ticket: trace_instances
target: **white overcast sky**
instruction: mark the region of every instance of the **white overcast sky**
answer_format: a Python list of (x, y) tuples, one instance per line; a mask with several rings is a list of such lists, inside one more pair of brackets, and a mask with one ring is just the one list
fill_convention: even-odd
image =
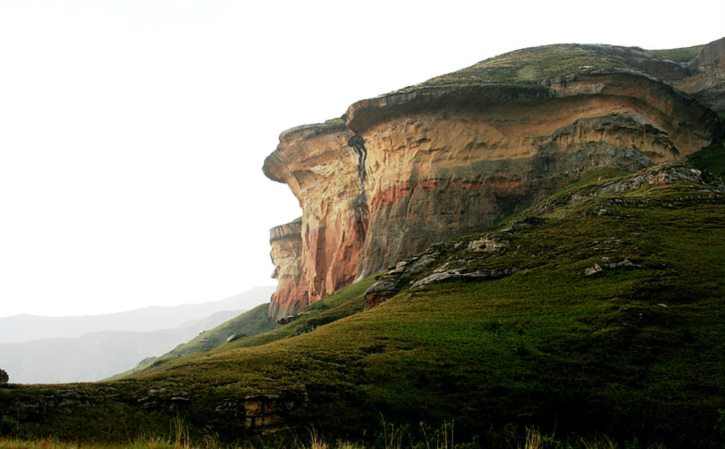
[(222, 299), (255, 286), (272, 284), (267, 229), (300, 216), (299, 205), (285, 186), (265, 179), (260, 170), (264, 157), (276, 147), (278, 134), (286, 128), (340, 116), (350, 103), (428, 79), (516, 48), (560, 42), (606, 43), (654, 48), (682, 47), (709, 42), (725, 35), (725, 1), (688, 1), (676, 9), (663, 2), (609, 1), (602, 2), (510, 1), (346, 1), (100, 0), (0, 0), (0, 317), (21, 313), (64, 315), (106, 313), (150, 305), (169, 305)]

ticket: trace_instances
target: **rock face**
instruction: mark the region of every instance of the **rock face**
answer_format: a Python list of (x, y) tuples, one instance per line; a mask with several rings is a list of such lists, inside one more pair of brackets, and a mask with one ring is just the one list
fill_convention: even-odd
[(695, 59), (688, 63), (688, 69), (691, 71), (692, 75), (680, 80), (673, 81), (673, 84), (678, 88), (693, 95), (712, 108), (716, 111), (721, 112), (725, 112), (725, 37), (705, 46)]
[[(269, 314), (277, 318), (291, 314), (357, 279), (458, 235), (488, 228), (504, 215), (529, 206), (533, 200), (588, 170), (607, 167), (632, 171), (664, 162), (681, 159), (709, 145), (723, 127), (716, 114), (701, 102), (642, 70), (650, 66), (678, 81), (709, 98), (715, 98), (722, 84), (697, 81), (722, 73), (720, 55), (723, 40), (706, 46), (693, 62), (685, 65), (656, 58), (643, 50), (601, 46), (552, 46), (514, 52), (403, 90), (353, 104), (342, 118), (283, 132), (278, 148), (265, 160), (264, 172), (270, 179), (288, 184), (304, 211), (298, 231), (290, 225), (272, 229), (272, 255), (280, 281)], [(561, 69), (552, 73), (545, 61), (554, 56)]]
[(365, 151), (364, 146), (356, 150), (354, 134), (341, 119), (327, 123), (293, 129), (282, 134), (278, 150), (267, 158), (264, 172), (272, 179), (287, 183), (300, 202), (303, 212), (297, 239), (300, 251), (296, 253), (285, 252), (280, 245), (273, 242), (272, 259), (281, 278), (277, 291), (272, 299), (270, 314), (278, 318), (292, 314), (310, 302), (318, 299), (353, 281), (358, 272), (362, 247), (367, 229), (367, 204), (362, 187), (365, 174), (358, 171), (364, 162)]
[(288, 311), (293, 311), (308, 304), (307, 291), (301, 286), (302, 276), (302, 269), (299, 256), (302, 252), (302, 240), (301, 235), (302, 219), (298, 219), (290, 223), (272, 228), (270, 232), (271, 255), (275, 268), (272, 277), (278, 280), (278, 287), (272, 297), (270, 305), (270, 315), (276, 316), (279, 310)]

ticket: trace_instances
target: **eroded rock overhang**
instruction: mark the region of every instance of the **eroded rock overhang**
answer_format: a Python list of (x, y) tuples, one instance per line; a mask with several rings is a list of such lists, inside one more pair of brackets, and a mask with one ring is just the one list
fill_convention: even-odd
[(618, 72), (559, 77), (528, 86), (478, 85), (423, 87), (353, 103), (342, 118), (285, 131), (276, 150), (264, 162), (264, 173), (271, 179), (288, 184), (304, 212), (299, 227), (299, 255), (272, 255), (277, 268), (295, 259), (299, 282), (280, 282), (269, 313), (277, 317), (288, 315), (362, 277), (377, 272), (388, 265), (456, 235), (489, 227), (502, 216), (525, 207), (535, 199), (585, 171), (602, 167), (635, 170), (661, 162), (683, 158), (708, 145), (721, 128), (717, 115), (692, 97), (656, 79), (636, 73)]

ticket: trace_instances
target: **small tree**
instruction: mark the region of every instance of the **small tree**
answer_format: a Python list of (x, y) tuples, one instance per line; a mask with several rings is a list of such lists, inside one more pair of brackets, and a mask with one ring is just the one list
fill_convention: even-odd
[(2, 369), (0, 369), (0, 384), (4, 384), (8, 383), (9, 379), (7, 372)]

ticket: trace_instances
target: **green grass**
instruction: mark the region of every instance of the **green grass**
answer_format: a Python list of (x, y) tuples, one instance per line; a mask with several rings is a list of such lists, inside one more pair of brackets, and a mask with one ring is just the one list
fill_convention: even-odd
[(705, 45), (698, 45), (698, 46), (679, 48), (674, 49), (654, 50), (650, 50), (650, 52), (662, 58), (671, 60), (675, 62), (689, 62), (697, 56), (704, 46)]
[[(626, 47), (607, 45), (567, 44), (556, 44), (518, 50), (487, 59), (464, 69), (434, 78), (418, 85), (409, 87), (400, 92), (404, 92), (431, 87), (445, 87), (468, 86), (480, 84), (516, 86), (538, 86), (540, 81), (560, 76), (604, 72), (621, 71), (645, 73), (651, 68), (648, 64), (662, 65), (672, 61), (676, 63), (689, 61), (695, 57), (703, 46), (663, 50), (645, 50), (635, 47)], [(673, 65), (673, 69), (682, 70), (679, 66)]]
[(192, 447), (188, 445), (178, 445), (171, 441), (151, 438), (144, 440), (139, 440), (128, 443), (96, 443), (74, 442), (68, 442), (51, 439), (28, 440), (22, 439), (0, 439), (0, 449), (105, 449), (188, 449)]
[[(505, 447), (507, 428), (520, 437), (527, 425), (568, 438), (606, 433), (615, 441), (665, 442), (668, 447), (716, 448), (722, 431), (722, 411), (725, 407), (725, 324), (725, 199), (690, 181), (649, 186), (619, 194), (596, 194), (598, 188), (624, 176), (618, 172), (594, 173), (564, 188), (545, 203), (534, 206), (541, 220), (507, 222), (508, 231), (490, 231), (503, 236), (509, 244), (502, 253), (469, 253), (466, 248), (473, 235), (440, 247), (438, 259), (466, 269), (517, 267), (515, 275), (495, 281), (438, 283), (416, 291), (406, 289), (378, 307), (364, 311), (362, 295), (372, 279), (356, 283), (312, 307), (308, 315), (264, 334), (244, 338), (207, 352), (182, 357), (135, 376), (111, 383), (0, 389), (0, 408), (10, 421), (21, 415), (18, 434), (72, 438), (84, 429), (94, 435), (127, 440), (140, 431), (152, 434), (168, 425), (169, 415), (182, 414), (197, 437), (209, 431), (235, 438), (245, 435), (243, 405), (249, 396), (278, 395), (291, 409), (283, 414), (286, 427), (311, 425), (330, 437), (357, 440), (378, 434), (381, 418), (420, 438), (421, 421), (434, 426), (453, 419), (462, 442), (476, 440), (483, 447)], [(607, 269), (598, 276), (584, 277), (584, 270), (605, 258), (635, 261), (639, 269)], [(64, 414), (60, 398), (64, 390), (77, 391), (84, 406)], [(44, 404), (42, 413), (26, 405)], [(573, 194), (585, 198), (572, 203)]]
[[(352, 285), (308, 307), (306, 313), (296, 320), (284, 326), (275, 326), (271, 331), (260, 333), (251, 333), (247, 336), (225, 344), (217, 346), (202, 354), (189, 354), (190, 357), (178, 360), (174, 357), (164, 360), (165, 363), (147, 367), (140, 373), (148, 373), (166, 369), (171, 366), (184, 365), (194, 358), (207, 358), (212, 354), (224, 352), (235, 349), (259, 346), (311, 332), (318, 327), (362, 311), (364, 307), (363, 293), (373, 282), (373, 278), (368, 278)], [(266, 310), (263, 315), (266, 317)]]
[(306, 309), (306, 313), (296, 320), (285, 326), (281, 326), (268, 333), (252, 336), (232, 343), (226, 347), (219, 348), (218, 352), (234, 348), (241, 348), (255, 346), (310, 332), (321, 326), (362, 311), (364, 307), (363, 293), (373, 282), (372, 277), (358, 282), (320, 301), (313, 304)]
[[(249, 440), (232, 443), (224, 443), (209, 435), (199, 441), (192, 441), (183, 433), (177, 435), (175, 439), (151, 438), (138, 439), (132, 442), (112, 444), (106, 443), (97, 443), (65, 442), (52, 439), (29, 440), (17, 439), (0, 439), (0, 449), (188, 449), (194, 448), (215, 449), (250, 449), (254, 448), (275, 449), (365, 449), (369, 448), (388, 449), (474, 449), (480, 447), (477, 441), (460, 441), (455, 435), (455, 422), (445, 422), (438, 428), (422, 426), (418, 435), (412, 435), (409, 430), (382, 422), (377, 443), (373, 445), (366, 442), (353, 442), (345, 440), (327, 441), (313, 429), (304, 437), (289, 441), (279, 440)], [(526, 428), (524, 432), (518, 433), (509, 429), (508, 435), (504, 437), (509, 447), (528, 449), (554, 448), (559, 449), (616, 449), (620, 448), (665, 449), (663, 445), (642, 446), (633, 441), (620, 446), (604, 435), (591, 438), (567, 439), (563, 440), (552, 435), (545, 435), (533, 428)]]
[(576, 45), (549, 45), (519, 50), (498, 56), (480, 62), (470, 67), (445, 75), (437, 77), (423, 83), (418, 87), (435, 86), (450, 86), (478, 84), (531, 85), (537, 85), (540, 80), (562, 75), (580, 73), (589, 73), (595, 70), (627, 69), (628, 65), (623, 61), (612, 57), (607, 50), (615, 47), (604, 48), (592, 46)]
[(227, 321), (212, 329), (203, 332), (188, 342), (179, 345), (171, 351), (161, 356), (146, 359), (135, 368), (125, 373), (116, 376), (112, 379), (121, 378), (151, 368), (159, 366), (181, 356), (207, 351), (225, 344), (229, 338), (233, 336), (237, 339), (252, 336), (270, 331), (277, 326), (276, 321), (268, 316), (267, 311), (270, 304), (264, 303), (241, 314), (237, 317)]

